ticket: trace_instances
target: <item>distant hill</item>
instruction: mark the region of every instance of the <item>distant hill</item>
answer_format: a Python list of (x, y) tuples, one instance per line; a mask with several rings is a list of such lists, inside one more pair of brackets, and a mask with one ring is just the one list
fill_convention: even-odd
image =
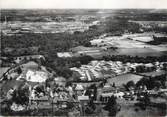
[(167, 9), (153, 9), (155, 10), (151, 10), (150, 13), (167, 13)]

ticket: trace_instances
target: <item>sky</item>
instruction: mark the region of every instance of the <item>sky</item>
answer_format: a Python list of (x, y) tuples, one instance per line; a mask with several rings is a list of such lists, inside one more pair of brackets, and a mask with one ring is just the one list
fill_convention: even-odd
[(161, 9), (167, 9), (167, 0), (0, 0), (0, 8), (13, 9), (32, 9), (36, 8), (35, 9), (39, 8), (46, 9), (50, 8), (51, 9), (60, 9), (69, 8), (78, 9), (78, 8), (82, 9), (86, 8), (95, 9), (108, 9), (133, 8), (145, 8), (152, 9), (150, 8)]

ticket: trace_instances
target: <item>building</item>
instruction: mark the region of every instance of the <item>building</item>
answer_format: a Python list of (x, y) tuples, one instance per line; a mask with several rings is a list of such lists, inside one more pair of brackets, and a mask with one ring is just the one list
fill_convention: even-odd
[(47, 78), (48, 80), (48, 73), (43, 71), (40, 71), (32, 70), (29, 69), (23, 73), (18, 77), (17, 78), (16, 80), (26, 79), (24, 80), (32, 82), (37, 82), (41, 83), (46, 81)]
[(58, 52), (57, 55), (58, 57), (63, 58), (64, 57), (65, 58), (74, 56), (72, 54), (72, 52)]

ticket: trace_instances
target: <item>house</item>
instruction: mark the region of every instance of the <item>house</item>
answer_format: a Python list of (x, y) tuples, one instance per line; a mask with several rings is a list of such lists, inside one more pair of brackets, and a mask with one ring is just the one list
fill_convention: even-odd
[(124, 94), (125, 96), (124, 92), (118, 92), (113, 95), (118, 98), (123, 98)]
[(79, 96), (83, 95), (84, 91), (84, 87), (80, 84), (77, 84), (74, 90), (75, 90), (77, 96)]
[(145, 68), (147, 72), (150, 72), (156, 69), (156, 67), (151, 63), (147, 63), (149, 64), (145, 64)]
[(34, 82), (40, 82), (41, 83), (46, 81), (47, 78), (48, 80), (48, 73), (43, 71), (39, 71), (33, 70), (28, 69), (28, 70), (21, 74), (16, 80), (26, 79), (25, 80), (27, 81)]
[[(108, 101), (111, 96), (115, 96), (115, 97), (118, 96), (119, 97), (118, 93), (116, 96), (117, 91), (117, 88), (113, 87), (108, 83), (107, 84), (106, 83), (102, 89), (101, 88), (100, 101), (101, 101), (105, 103), (105, 102), (109, 102)], [(120, 93), (120, 95), (121, 95), (121, 94)]]
[(78, 100), (81, 101), (89, 101), (89, 96), (78, 96)]
[(72, 57), (72, 52), (58, 52), (57, 55), (58, 57), (63, 58)]

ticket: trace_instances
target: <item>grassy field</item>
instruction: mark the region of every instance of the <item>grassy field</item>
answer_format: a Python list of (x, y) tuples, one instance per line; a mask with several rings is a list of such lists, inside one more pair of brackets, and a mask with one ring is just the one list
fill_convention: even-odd
[(144, 77), (142, 76), (141, 76), (133, 74), (122, 74), (124, 75), (120, 75), (113, 78), (108, 79), (108, 81), (110, 84), (114, 84), (112, 83), (114, 82), (116, 86), (122, 86), (120, 85), (125, 84), (129, 81), (134, 81), (134, 83), (135, 83), (141, 79), (142, 78)]

